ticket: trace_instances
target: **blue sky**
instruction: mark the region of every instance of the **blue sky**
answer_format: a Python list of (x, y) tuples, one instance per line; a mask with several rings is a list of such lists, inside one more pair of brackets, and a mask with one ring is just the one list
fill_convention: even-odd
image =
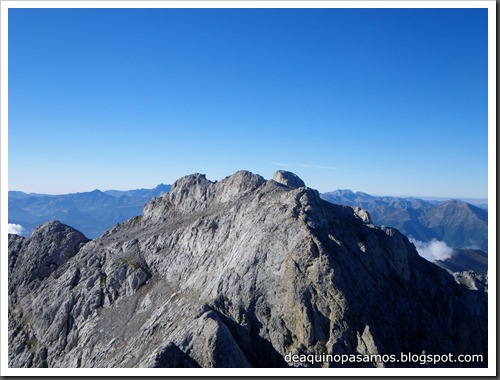
[(217, 181), (243, 168), (270, 178), (278, 168), (295, 172), (310, 186), (324, 192), (340, 188), (383, 195), (487, 198), (488, 173), (487, 74), (487, 9), (9, 9), (9, 189), (29, 192), (62, 193), (100, 189), (131, 189), (172, 182), (184, 175), (200, 172)]

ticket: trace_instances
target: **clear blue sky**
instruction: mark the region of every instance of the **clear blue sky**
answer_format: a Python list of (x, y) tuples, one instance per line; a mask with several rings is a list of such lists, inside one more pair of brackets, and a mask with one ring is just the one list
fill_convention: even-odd
[(100, 189), (131, 189), (172, 182), (184, 175), (200, 172), (217, 181), (243, 168), (270, 178), (278, 168), (296, 172), (309, 186), (324, 192), (344, 188), (380, 195), (404, 195), (450, 197), (487, 197), (487, 9), (127, 9), (9, 9), (9, 189), (29, 192), (62, 193)]

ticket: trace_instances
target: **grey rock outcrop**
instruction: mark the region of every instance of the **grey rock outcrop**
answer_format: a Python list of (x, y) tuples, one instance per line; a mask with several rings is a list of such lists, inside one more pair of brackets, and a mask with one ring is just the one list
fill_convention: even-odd
[[(45, 224), (34, 229), (31, 238), (27, 239), (16, 235), (9, 236), (9, 292), (11, 299), (16, 300), (18, 292), (31, 290), (52, 273), (68, 261), (71, 257), (75, 256), (79, 249), (89, 241), (84, 235), (70, 227), (64, 225), (57, 221), (53, 221)], [(22, 268), (22, 271), (18, 270), (14, 270), (14, 268)]]
[(301, 187), (305, 187), (305, 183), (298, 176), (293, 173), (287, 171), (279, 170), (273, 175), (273, 180), (286, 186), (296, 189)]
[(469, 288), (469, 289), (483, 291), (487, 293), (488, 291), (488, 278), (487, 274), (483, 274), (472, 271), (463, 271), (461, 272), (453, 272), (452, 274), (457, 282)]
[[(9, 365), (15, 367), (280, 367), (311, 364), (287, 363), (286, 354), (397, 354), (401, 352), (428, 353), (487, 353), (487, 295), (458, 284), (449, 273), (421, 258), (409, 240), (394, 229), (375, 227), (362, 211), (323, 201), (317, 192), (287, 174), (274, 175), (281, 181), (267, 180), (243, 170), (218, 182), (211, 182), (200, 174), (187, 176), (174, 183), (170, 192), (152, 200), (145, 206), (143, 214), (113, 228), (96, 240), (75, 239), (76, 232), (68, 227), (42, 226), (43, 238), (9, 236)], [(48, 248), (57, 262), (50, 269), (24, 279), (22, 273), (30, 270), (32, 257)], [(382, 363), (349, 363), (350, 366), (378, 366)], [(332, 361), (313, 366), (341, 366)], [(443, 363), (456, 367), (460, 363)], [(68, 232), (60, 235), (60, 227)]]
[(356, 207), (353, 207), (354, 214), (357, 216), (366, 223), (371, 224), (372, 224), (372, 221), (369, 213), (365, 210), (361, 208), (354, 206)]

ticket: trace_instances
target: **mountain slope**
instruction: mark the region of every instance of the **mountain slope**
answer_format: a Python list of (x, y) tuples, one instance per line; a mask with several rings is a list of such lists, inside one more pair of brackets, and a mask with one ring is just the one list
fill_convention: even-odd
[[(74, 255), (70, 255), (35, 287), (19, 279), (26, 266), (20, 258), (28, 256), (28, 247), (50, 248), (46, 255), (56, 255), (64, 241), (41, 228), (29, 238), (9, 235), (9, 303), (9, 366), (88, 367), (167, 367), (171, 366), (210, 367), (281, 367), (293, 364), (286, 361), (287, 354), (393, 354), (403, 352), (438, 354), (487, 354), (487, 301), (485, 293), (470, 290), (456, 283), (451, 275), (420, 257), (411, 243), (395, 229), (374, 227), (364, 211), (322, 201), (317, 191), (304, 187), (292, 173), (280, 172), (269, 182), (257, 175), (242, 171), (215, 183), (198, 174), (182, 178), (175, 183), (170, 192), (152, 200), (145, 206), (143, 214), (109, 230), (102, 237), (86, 243)], [(323, 366), (374, 366), (382, 363), (330, 363)], [(486, 363), (443, 363), (444, 366), (481, 365)], [(394, 362), (387, 366), (420, 366)]]
[(487, 252), (488, 248), (488, 215), (487, 211), (465, 202), (453, 200), (444, 202), (423, 200), (414, 198), (376, 197), (363, 193), (354, 193), (349, 190), (339, 190), (322, 194), (322, 198), (330, 202), (360, 207), (369, 212), (374, 224), (388, 226), (398, 229), (406, 235), (425, 242), (435, 239), (446, 242), (450, 246), (454, 248), (468, 248), (475, 247)]
[(488, 270), (488, 259), (487, 255), (484, 251), (473, 249), (457, 249), (452, 256), (444, 260), (435, 260), (434, 263), (451, 272), (461, 272), (471, 270), (477, 273), (486, 275)]

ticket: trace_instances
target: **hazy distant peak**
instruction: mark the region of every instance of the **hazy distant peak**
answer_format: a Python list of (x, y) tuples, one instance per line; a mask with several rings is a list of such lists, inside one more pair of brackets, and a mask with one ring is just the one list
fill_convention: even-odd
[(169, 191), (170, 189), (170, 185), (165, 184), (161, 183), (157, 185), (154, 189), (155, 190), (164, 190)]
[(354, 195), (354, 192), (349, 189), (338, 189), (327, 193), (330, 194), (340, 196), (347, 196)]
[(28, 196), (28, 194), (24, 192), (15, 190), (9, 190), (8, 193), (9, 198), (13, 199), (24, 198)]
[(22, 199), (30, 197), (36, 197), (45, 196), (49, 196), (46, 194), (32, 193), (28, 193), (21, 191), (14, 190), (10, 190), (9, 189), (8, 194), (9, 199)]

